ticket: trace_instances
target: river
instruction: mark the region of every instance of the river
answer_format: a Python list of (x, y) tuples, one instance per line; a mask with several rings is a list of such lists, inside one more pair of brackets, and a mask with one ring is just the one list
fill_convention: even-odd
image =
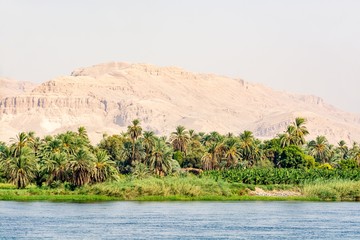
[(259, 201), (243, 202), (130, 202), (74, 203), (29, 202), (0, 201), (0, 239), (37, 239), (41, 238), (54, 239), (206, 239), (360, 239), (360, 204), (348, 202), (263, 202)]

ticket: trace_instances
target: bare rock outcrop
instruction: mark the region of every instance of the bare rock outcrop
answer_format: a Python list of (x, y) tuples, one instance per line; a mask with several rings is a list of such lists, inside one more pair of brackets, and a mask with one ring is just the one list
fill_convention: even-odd
[[(301, 116), (308, 119), (309, 139), (319, 135), (324, 135), (333, 143), (343, 139), (349, 142), (360, 140), (360, 115), (348, 113), (335, 108), (316, 96), (291, 94), (273, 90), (267, 87), (237, 79), (211, 74), (192, 73), (177, 67), (159, 67), (147, 64), (108, 63), (74, 70), (70, 76), (59, 77), (32, 87), (30, 92), (29, 86), (23, 87), (27, 91), (8, 90), (6, 95), (3, 89), (0, 96), (0, 140), (6, 141), (20, 131), (34, 130), (42, 135), (55, 133), (70, 129), (74, 130), (81, 125), (85, 126), (94, 142), (99, 140), (104, 132), (111, 134), (124, 131), (134, 118), (139, 118), (144, 129), (154, 131), (158, 134), (168, 134), (174, 130), (176, 126), (183, 125), (188, 128), (206, 132), (217, 131), (222, 133), (233, 132), (237, 134), (245, 130), (253, 131), (257, 137), (270, 138), (284, 131), (287, 125), (296, 117)], [(19, 89), (19, 85), (10, 83), (7, 88)]]
[(30, 91), (32, 89), (37, 85), (35, 84), (30, 82), (22, 81), (17, 81), (4, 78), (0, 78), (0, 99), (8, 96), (12, 96)]

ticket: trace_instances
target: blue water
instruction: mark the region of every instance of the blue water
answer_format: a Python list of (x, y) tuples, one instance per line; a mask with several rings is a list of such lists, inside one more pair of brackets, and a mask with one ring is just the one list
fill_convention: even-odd
[(132, 202), (78, 203), (25, 202), (0, 201), (0, 239), (37, 239), (41, 238), (54, 239), (360, 239), (360, 204), (344, 202), (328, 203), (302, 202)]

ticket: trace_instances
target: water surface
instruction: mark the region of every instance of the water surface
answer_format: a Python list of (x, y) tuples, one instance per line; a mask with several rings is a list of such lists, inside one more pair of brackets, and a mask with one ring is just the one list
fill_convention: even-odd
[(8, 238), (17, 239), (37, 239), (41, 238), (56, 239), (360, 239), (360, 204), (347, 202), (322, 203), (310, 202), (127, 202), (81, 203), (24, 202), (0, 201), (0, 239)]

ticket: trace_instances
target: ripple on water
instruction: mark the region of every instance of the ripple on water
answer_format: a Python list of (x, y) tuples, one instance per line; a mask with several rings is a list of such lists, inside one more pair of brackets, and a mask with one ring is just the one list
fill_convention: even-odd
[(294, 202), (114, 202), (83, 204), (73, 203), (24, 202), (0, 201), (0, 239), (11, 238), (37, 239), (41, 238), (62, 239), (189, 239), (360, 239), (360, 204), (354, 203), (338, 202), (334, 203)]

